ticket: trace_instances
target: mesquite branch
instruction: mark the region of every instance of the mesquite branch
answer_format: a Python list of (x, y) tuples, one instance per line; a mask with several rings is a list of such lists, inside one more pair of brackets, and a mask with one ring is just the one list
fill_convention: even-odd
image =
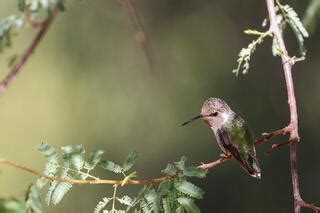
[(292, 62), (287, 60), (286, 54), (288, 55), (282, 34), (278, 25), (276, 18), (276, 8), (273, 0), (266, 0), (267, 8), (269, 17), (270, 25), (270, 30), (273, 34), (280, 48), (283, 52), (281, 56), (283, 68), (287, 90), (288, 97), (288, 101), (290, 113), (290, 125), (292, 128), (290, 131), (290, 136), (289, 140), (291, 141), (290, 146), (290, 161), (292, 181), (293, 188), (294, 204), (294, 212), (299, 213), (302, 207), (306, 208), (310, 208), (319, 213), (320, 208), (315, 206), (311, 204), (306, 203), (301, 197), (299, 189), (299, 184), (297, 162), (297, 143), (300, 139), (298, 129), (298, 118), (294, 87), (292, 75)]
[[(39, 28), (39, 30), (29, 46), (26, 49), (22, 55), (17, 63), (8, 74), (0, 83), (0, 94), (4, 93), (8, 86), (13, 82), (16, 77), (21, 71), (22, 66), (23, 66), (32, 54), (44, 36), (58, 12), (58, 10), (57, 6), (56, 6), (52, 8), (52, 14), (46, 18), (43, 22), (40, 23), (35, 21), (31, 19), (28, 19), (31, 25), (35, 28)], [(26, 16), (29, 17), (28, 13), (29, 13), (27, 9)]]
[[(100, 179), (95, 177), (89, 176), (93, 180), (84, 180), (65, 178), (56, 178), (48, 176), (36, 171), (21, 165), (4, 159), (0, 159), (0, 164), (5, 164), (27, 172), (39, 177), (47, 179), (51, 181), (66, 182), (77, 184), (112, 184), (121, 185), (123, 182), (123, 180), (118, 180)], [(158, 184), (172, 180), (180, 177), (183, 174), (178, 174), (173, 176), (164, 176), (159, 178), (140, 180), (134, 180), (130, 179), (124, 183), (126, 184), (136, 185), (139, 184)], [(264, 134), (264, 137), (260, 138), (255, 141), (255, 146), (260, 145), (265, 143), (269, 140), (274, 138), (280, 136), (290, 133), (291, 127), (289, 126), (282, 129), (272, 132), (273, 133)], [(198, 167), (205, 169), (210, 169), (233, 158), (231, 156), (227, 156), (219, 159), (211, 163), (207, 164), (203, 164)]]

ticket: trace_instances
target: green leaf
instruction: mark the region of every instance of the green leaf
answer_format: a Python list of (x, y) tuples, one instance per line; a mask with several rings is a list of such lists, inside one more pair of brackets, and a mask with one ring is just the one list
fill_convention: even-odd
[[(43, 155), (47, 158), (48, 162), (49, 163), (46, 163), (44, 171), (44, 175), (51, 177), (54, 177), (56, 174), (58, 170), (58, 156), (54, 148), (51, 146), (45, 143), (41, 143), (43, 144), (38, 145), (38, 149), (41, 153)], [(40, 189), (46, 185), (49, 181), (47, 179), (40, 177), (37, 181), (37, 185)]]
[(124, 171), (129, 171), (127, 170), (131, 169), (135, 162), (137, 158), (137, 152), (131, 152), (127, 157), (122, 166), (122, 167)]
[(116, 173), (121, 173), (123, 170), (121, 166), (117, 164), (114, 163), (114, 162), (106, 160), (101, 160), (99, 164), (101, 167), (109, 171)]
[(25, 0), (18, 0), (18, 7), (20, 11), (24, 11), (25, 7)]
[(140, 190), (138, 194), (133, 200), (132, 205), (127, 207), (126, 212), (130, 212), (138, 203), (139, 205), (139, 202), (143, 200), (143, 196), (148, 189), (149, 191), (150, 185), (144, 185), (142, 189)]
[(62, 1), (60, 0), (59, 0), (57, 4), (57, 6), (60, 12), (61, 10), (61, 12), (65, 11), (65, 7)]
[(100, 213), (105, 207), (112, 199), (113, 198), (110, 198), (104, 197), (96, 206), (94, 210), (94, 213)]
[(68, 167), (70, 166), (70, 162), (73, 151), (73, 147), (70, 145), (66, 145), (68, 146), (62, 146), (61, 148), (61, 152), (62, 156), (63, 164), (64, 167)]
[(234, 73), (238, 76), (239, 72), (241, 72), (244, 74), (248, 73), (250, 66), (251, 55), (255, 52), (257, 45), (261, 44), (267, 36), (272, 36), (272, 33), (269, 31), (265, 31), (267, 32), (262, 33), (257, 39), (252, 41), (246, 48), (242, 48), (239, 53), (238, 56), (237, 62), (238, 64), (237, 68), (231, 71)]
[(173, 176), (177, 174), (177, 168), (172, 164), (168, 164), (165, 169), (161, 171), (163, 173), (170, 176)]
[(177, 168), (182, 171), (185, 169), (185, 163), (187, 159), (185, 156), (182, 156), (179, 162), (176, 162), (174, 163)]
[(208, 172), (207, 170), (196, 167), (188, 167), (183, 170), (183, 174), (188, 177), (195, 177), (202, 178), (206, 177), (207, 172)]
[(124, 205), (131, 206), (133, 203), (133, 199), (126, 195), (125, 195), (121, 198), (117, 198), (117, 199), (120, 203)]
[(28, 189), (26, 193), (26, 197), (25, 201), (27, 210), (27, 212), (34, 213), (40, 213), (42, 212), (41, 207), (41, 201), (40, 194), (37, 188), (34, 184), (31, 184)]
[(53, 193), (59, 182), (55, 181), (52, 181), (52, 183), (51, 181), (47, 192), (45, 198), (45, 200), (44, 200), (47, 205), (48, 206), (49, 206), (51, 202), (51, 198)]
[(203, 198), (204, 191), (200, 188), (193, 184), (189, 182), (182, 180), (183, 181), (176, 182), (175, 185), (176, 189), (181, 192), (194, 198), (201, 199)]
[(72, 165), (77, 170), (81, 170), (83, 168), (85, 161), (84, 157), (85, 153), (85, 151), (82, 145), (80, 145), (76, 146), (73, 150), (73, 151), (71, 155), (70, 161)]
[(89, 160), (85, 163), (85, 169), (90, 170), (94, 169), (98, 163), (99, 163), (104, 152), (103, 150), (98, 150), (90, 154)]
[(54, 148), (48, 144), (44, 143), (40, 143), (42, 144), (38, 145), (38, 149), (44, 157), (45, 157), (50, 161), (55, 162), (59, 161), (56, 159), (58, 159), (57, 154)]
[(199, 208), (196, 205), (192, 199), (183, 197), (179, 197), (177, 200), (179, 204), (181, 204), (188, 212), (193, 213), (199, 213), (201, 212)]
[[(55, 205), (59, 203), (67, 192), (71, 189), (72, 185), (71, 183), (67, 182), (59, 182), (55, 188), (54, 192), (52, 194), (51, 198), (51, 202)], [(67, 176), (67, 178), (71, 178), (69, 177)]]
[(14, 198), (0, 198), (0, 212), (7, 213), (25, 213), (26, 211), (26, 209), (24, 203)]
[(293, 8), (288, 5), (283, 5), (277, 0), (276, 2), (284, 19), (284, 21), (288, 23), (295, 35), (297, 39), (299, 45), (300, 53), (303, 57), (306, 53), (306, 50), (304, 46), (304, 38), (308, 38), (310, 36), (309, 35), (303, 24), (297, 14), (294, 10)]
[(156, 191), (153, 189), (150, 190), (146, 192), (144, 197), (147, 202), (147, 206), (150, 207), (150, 210), (155, 213), (159, 212), (160, 210), (160, 201)]

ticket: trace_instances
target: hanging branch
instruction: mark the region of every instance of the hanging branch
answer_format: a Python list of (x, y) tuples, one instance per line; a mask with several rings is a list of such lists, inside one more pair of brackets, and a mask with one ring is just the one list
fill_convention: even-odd
[(270, 25), (270, 30), (273, 34), (276, 39), (277, 43), (284, 54), (281, 54), (282, 63), (284, 72), (287, 90), (288, 97), (288, 101), (290, 113), (290, 125), (291, 127), (289, 141), (290, 139), (290, 161), (292, 181), (293, 188), (294, 204), (294, 213), (300, 213), (301, 207), (312, 209), (317, 212), (320, 212), (320, 208), (315, 206), (316, 205), (306, 203), (301, 197), (299, 189), (299, 184), (297, 162), (297, 146), (300, 139), (298, 129), (298, 119), (296, 102), (294, 89), (294, 85), (292, 75), (292, 61), (287, 59), (286, 55), (288, 55), (282, 34), (280, 29), (277, 23), (276, 16), (276, 10), (274, 0), (266, 0), (267, 8), (269, 17)]
[(141, 45), (142, 50), (143, 50), (146, 57), (147, 61), (148, 62), (150, 71), (153, 72), (155, 68), (155, 63), (154, 54), (149, 40), (141, 20), (132, 2), (132, 0), (120, 0), (120, 2), (127, 11), (133, 25), (135, 29), (135, 38), (137, 42)]
[[(40, 28), (38, 32), (34, 38), (31, 43), (26, 49), (22, 55), (19, 60), (9, 73), (0, 83), (0, 94), (3, 94), (9, 85), (14, 81), (16, 77), (21, 71), (22, 66), (23, 66), (32, 54), (38, 45), (50, 26), (55, 17), (58, 12), (58, 8), (59, 7), (55, 6), (52, 9), (52, 14), (45, 19), (42, 23), (35, 22), (29, 18), (28, 21), (34, 23), (30, 25), (36, 28)], [(29, 15), (26, 16), (29, 17)]]

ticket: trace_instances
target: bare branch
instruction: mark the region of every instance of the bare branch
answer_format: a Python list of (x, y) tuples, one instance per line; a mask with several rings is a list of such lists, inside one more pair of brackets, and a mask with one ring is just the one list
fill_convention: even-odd
[(296, 102), (294, 89), (294, 85), (292, 75), (292, 63), (287, 63), (286, 55), (288, 55), (282, 34), (276, 20), (276, 10), (274, 0), (266, 0), (267, 8), (269, 16), (270, 25), (270, 29), (275, 37), (280, 49), (285, 53), (281, 55), (282, 63), (284, 72), (287, 90), (288, 96), (288, 101), (290, 113), (290, 125), (292, 128), (290, 132), (290, 136), (289, 140), (291, 141), (290, 146), (290, 159), (292, 182), (293, 187), (294, 203), (294, 213), (300, 213), (301, 207), (307, 208), (314, 207), (314, 205), (305, 203), (302, 199), (300, 193), (299, 188), (299, 184), (297, 162), (297, 143), (300, 139), (298, 131), (298, 118)]

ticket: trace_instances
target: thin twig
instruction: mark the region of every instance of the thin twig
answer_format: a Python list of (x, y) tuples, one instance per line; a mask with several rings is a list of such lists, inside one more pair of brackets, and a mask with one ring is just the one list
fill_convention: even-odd
[(272, 154), (270, 153), (277, 149), (289, 144), (293, 142), (289, 140), (278, 144), (273, 144), (270, 150), (267, 151), (267, 154)]
[(302, 200), (299, 189), (299, 184), (297, 162), (297, 143), (300, 139), (298, 131), (298, 118), (296, 102), (294, 89), (294, 85), (292, 75), (292, 63), (286, 63), (287, 60), (285, 55), (288, 55), (282, 34), (280, 29), (277, 23), (276, 16), (276, 10), (274, 0), (266, 0), (267, 8), (269, 17), (270, 25), (270, 29), (276, 39), (280, 49), (284, 52), (281, 56), (283, 68), (286, 84), (288, 96), (288, 101), (290, 113), (290, 125), (292, 126), (292, 130), (290, 132), (290, 136), (289, 140), (293, 142), (290, 143), (290, 161), (292, 181), (293, 188), (294, 204), (294, 213), (300, 213), (301, 207), (309, 208), (315, 205), (306, 203)]
[[(56, 178), (48, 176), (36, 171), (16, 163), (4, 159), (0, 159), (0, 164), (5, 164), (14, 167), (32, 174), (36, 176), (44, 178), (51, 181), (66, 182), (77, 184), (104, 184), (121, 185), (123, 181), (124, 180), (111, 180), (107, 179), (89, 180), (85, 180), (66, 178)], [(132, 180), (130, 179), (126, 181), (126, 184), (138, 185), (151, 184), (158, 184), (172, 180), (180, 177), (181, 176), (180, 172), (179, 174), (172, 176), (164, 176), (159, 178), (140, 180)]]
[(48, 29), (55, 17), (58, 12), (58, 9), (56, 5), (52, 10), (52, 14), (45, 19), (41, 24), (41, 26), (36, 26), (40, 28), (38, 32), (34, 38), (31, 43), (26, 49), (17, 63), (8, 74), (0, 83), (0, 94), (4, 93), (8, 86), (13, 82), (16, 77), (21, 71), (22, 66), (23, 66), (32, 54), (36, 48), (47, 31)]
[(126, 9), (133, 25), (134, 25), (135, 31), (135, 38), (137, 42), (141, 45), (141, 47), (145, 54), (147, 61), (148, 62), (150, 71), (153, 72), (155, 68), (155, 59), (153, 51), (147, 35), (145, 31), (144, 26), (132, 2), (132, 0), (120, 0), (120, 2)]

